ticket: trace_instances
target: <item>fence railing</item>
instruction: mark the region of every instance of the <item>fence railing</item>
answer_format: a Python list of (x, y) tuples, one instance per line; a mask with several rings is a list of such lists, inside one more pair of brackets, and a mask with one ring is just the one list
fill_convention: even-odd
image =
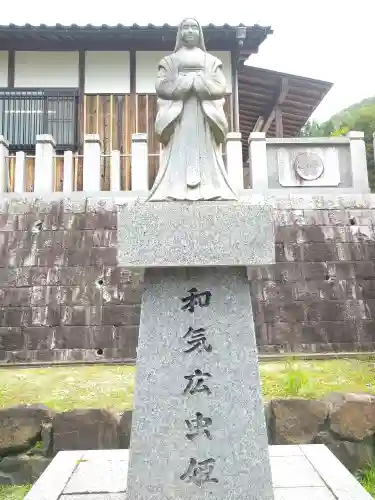
[[(52, 135), (42, 134), (37, 136), (36, 141), (35, 154), (28, 154), (23, 151), (12, 152), (6, 139), (0, 135), (0, 193), (11, 192), (19, 193), (30, 192), (40, 193), (55, 192), (70, 193), (74, 191), (96, 192), (105, 191), (126, 191), (147, 192), (151, 187), (158, 169), (160, 158), (160, 153), (149, 153), (148, 149), (147, 134), (139, 133), (132, 135), (131, 153), (125, 154), (117, 150), (113, 150), (109, 153), (102, 154), (100, 137), (95, 134), (85, 136), (83, 154), (78, 154), (68, 150), (63, 153), (56, 153), (56, 143)], [(231, 183), (239, 188), (243, 187), (243, 170), (240, 134), (230, 133), (227, 139), (226, 147), (223, 156)]]

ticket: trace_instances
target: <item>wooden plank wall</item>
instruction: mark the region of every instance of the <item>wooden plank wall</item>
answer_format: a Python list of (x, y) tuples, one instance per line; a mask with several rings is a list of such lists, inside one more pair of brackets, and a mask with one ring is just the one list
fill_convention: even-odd
[[(138, 94), (133, 97), (129, 94), (117, 95), (110, 95), (106, 94), (94, 95), (84, 95), (83, 117), (79, 117), (79, 128), (80, 132), (79, 142), (82, 146), (84, 134), (99, 134), (102, 145), (102, 154), (109, 155), (102, 158), (101, 174), (102, 178), (101, 185), (103, 190), (110, 190), (110, 154), (112, 150), (119, 150), (123, 156), (121, 158), (121, 190), (131, 190), (131, 139), (132, 133), (148, 133), (149, 165), (149, 186), (151, 187), (155, 179), (159, 166), (160, 145), (155, 137), (154, 126), (157, 110), (157, 98), (155, 94)], [(83, 178), (83, 163), (81, 155), (76, 155), (74, 162), (74, 190), (82, 190)], [(63, 156), (57, 156), (55, 164), (55, 191), (62, 191), (63, 185)], [(35, 157), (28, 157), (27, 162), (27, 191), (33, 191)], [(230, 124), (231, 122), (231, 95), (226, 95), (225, 111)], [(14, 177), (14, 159), (10, 159), (9, 166), (11, 186), (13, 191)], [(82, 147), (78, 153), (82, 154)]]

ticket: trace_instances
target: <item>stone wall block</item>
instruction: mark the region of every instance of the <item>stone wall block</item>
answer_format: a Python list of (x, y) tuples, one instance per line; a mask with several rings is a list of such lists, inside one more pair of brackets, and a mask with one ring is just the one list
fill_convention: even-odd
[(132, 420), (132, 411), (130, 410), (131, 411), (126, 411), (121, 414), (119, 425), (120, 431), (120, 447), (123, 449), (129, 449), (130, 447), (131, 430)]
[(313, 242), (309, 243), (305, 243), (301, 245), (302, 260), (308, 262), (320, 262), (335, 261), (339, 260), (338, 254), (337, 247), (334, 243), (328, 242), (323, 243), (319, 242)]
[(330, 429), (343, 440), (352, 441), (360, 441), (372, 436), (375, 432), (375, 396), (368, 394), (346, 394), (336, 399), (328, 398), (331, 406), (330, 413)]
[(60, 304), (62, 300), (62, 290), (60, 286), (41, 286), (33, 286), (28, 288), (28, 300), (31, 306), (35, 306), (52, 305), (56, 306)]
[(13, 287), (17, 286), (18, 276), (20, 273), (22, 271), (16, 268), (1, 268), (0, 266), (0, 280), (1, 286), (5, 287)]
[(86, 305), (100, 305), (102, 301), (102, 291), (100, 287), (96, 286), (96, 283), (86, 283), (83, 278), (79, 286), (61, 286), (61, 299), (60, 303), (67, 306)]
[(143, 270), (124, 268), (125, 267), (109, 266), (104, 266), (104, 275), (106, 283), (110, 285), (124, 285), (133, 284), (136, 286), (143, 284), (143, 278), (144, 274)]
[(294, 299), (301, 301), (310, 301), (321, 300), (327, 298), (325, 294), (322, 282), (318, 281), (312, 281), (308, 282), (302, 281), (297, 282), (294, 288)]
[(96, 307), (94, 306), (81, 305), (79, 306), (65, 306), (61, 308), (61, 325), (80, 326), (102, 325), (102, 310), (101, 306)]
[(323, 210), (319, 211), (320, 213), (321, 221), (322, 225), (329, 226), (344, 226), (348, 225), (349, 221), (348, 215), (344, 209), (339, 210)]
[(284, 303), (286, 302), (288, 303), (292, 301), (295, 296), (295, 291), (294, 293), (295, 288), (294, 283), (278, 283), (271, 281), (265, 281), (263, 287), (263, 297), (264, 301), (268, 302), (275, 301), (279, 301)]
[(31, 288), (0, 288), (0, 302), (3, 307), (7, 306), (20, 307), (26, 307), (30, 304), (31, 296)]
[(4, 456), (10, 453), (16, 453), (27, 449), (41, 439), (42, 423), (50, 421), (53, 415), (52, 411), (41, 405), (33, 406), (22, 406), (5, 409), (0, 409), (0, 456)]
[(288, 351), (288, 345), (291, 350), (297, 345), (301, 343), (302, 335), (302, 323), (287, 323), (279, 321), (274, 322), (276, 323), (271, 323), (267, 324), (267, 336), (269, 341), (271, 345), (280, 345), (280, 351), (283, 352)]
[(60, 324), (60, 306), (51, 304), (52, 305), (39, 306), (35, 306), (31, 308), (31, 320), (28, 326), (47, 326), (51, 327), (56, 326)]
[(30, 325), (32, 322), (32, 309), (29, 307), (6, 307), (4, 308), (0, 308), (0, 327), (5, 327), (9, 326), (18, 327), (22, 327)]
[(87, 209), (87, 200), (86, 198), (76, 199), (64, 198), (62, 201), (62, 212), (65, 213), (85, 213)]
[(269, 342), (268, 337), (268, 331), (267, 324), (262, 324), (256, 323), (255, 326), (255, 331), (257, 344), (261, 349), (261, 345), (262, 346), (268, 345)]
[(120, 326), (123, 325), (139, 325), (140, 311), (140, 306), (122, 305), (103, 305), (103, 324), (108, 325)]
[(140, 286), (135, 286), (131, 284), (127, 285), (118, 286), (108, 285), (104, 282), (102, 286), (102, 298), (104, 304), (119, 304), (138, 305), (141, 303), (142, 289)]
[(327, 345), (327, 352), (331, 352), (333, 349), (331, 345), (327, 336), (327, 332), (325, 331), (324, 327), (321, 327), (321, 322), (315, 323), (302, 323), (301, 343), (306, 347), (301, 350), (308, 352), (310, 347), (313, 352), (324, 352), (325, 350), (324, 346)]
[(118, 419), (113, 414), (106, 410), (98, 409), (92, 409), (90, 410), (73, 410), (57, 414), (53, 419), (52, 423), (53, 429), (53, 450), (55, 454), (63, 450), (107, 449), (116, 449), (120, 447), (120, 428)]
[(122, 353), (125, 358), (136, 358), (136, 350), (138, 342), (138, 325), (133, 325), (129, 326), (102, 327), (109, 330), (114, 340), (114, 348), (118, 350)]
[(326, 279), (328, 271), (328, 262), (304, 262), (299, 265), (301, 277), (302, 281), (307, 281), (322, 280)]
[(50, 349), (54, 347), (56, 332), (56, 328), (49, 324), (47, 325), (47, 321), (44, 322), (40, 321), (39, 324), (35, 320), (35, 326), (28, 326), (23, 329), (24, 345), (25, 349), (32, 350), (39, 350)]
[(319, 432), (313, 443), (326, 445), (347, 469), (353, 473), (367, 468), (369, 464), (373, 462), (374, 456), (374, 451), (373, 438), (367, 438), (360, 442), (354, 442), (342, 440), (327, 430)]
[(327, 239), (325, 234), (324, 227), (315, 225), (316, 226), (306, 226), (308, 225), (300, 227), (299, 237), (301, 241), (306, 242), (324, 243)]
[(93, 247), (91, 253), (90, 257), (88, 261), (90, 265), (101, 266), (112, 266), (117, 264), (117, 248), (113, 247), (106, 248), (98, 247)]
[(317, 210), (305, 209), (307, 210), (303, 210), (303, 216), (299, 218), (298, 222), (296, 221), (297, 224), (301, 226), (306, 225), (310, 226), (323, 225), (326, 219), (323, 210)]
[(375, 299), (375, 280), (357, 280), (357, 286), (358, 290), (360, 290), (363, 299), (367, 300), (368, 304), (371, 300)]
[(0, 213), (0, 231), (15, 231), (17, 228), (17, 215), (13, 214), (4, 214)]
[(51, 459), (41, 456), (30, 456), (26, 454), (20, 454), (22, 455), (10, 456), (5, 457), (0, 463), (0, 484), (5, 485), (16, 485), (33, 484), (47, 468), (51, 461)]
[[(57, 328), (55, 334), (55, 347), (58, 349), (84, 349), (103, 349), (109, 346), (111, 347), (115, 344), (114, 337), (115, 327), (112, 325), (105, 326), (101, 325), (84, 326), (64, 325)], [(85, 359), (81, 357), (78, 359)]]
[(79, 266), (66, 266), (59, 269), (59, 281), (62, 286), (74, 287), (78, 287), (83, 284), (88, 284), (93, 285), (95, 281), (101, 278), (103, 274), (103, 270), (94, 266), (86, 266), (83, 265)]
[[(111, 229), (102, 229), (98, 230), (92, 231), (92, 245), (96, 247), (116, 247), (117, 243), (117, 230)], [(87, 234), (90, 231), (86, 231)]]
[(272, 442), (275, 444), (305, 444), (312, 443), (318, 434), (325, 426), (328, 415), (328, 405), (323, 401), (318, 401), (294, 399), (288, 400), (273, 400), (271, 403), (271, 420), (270, 424), (271, 428)]
[(275, 254), (276, 262), (297, 262), (302, 260), (301, 248), (299, 244), (293, 242), (291, 243), (275, 243)]
[(296, 226), (276, 226), (275, 233), (275, 242), (278, 243), (289, 243), (301, 239), (301, 230)]
[(23, 333), (20, 327), (0, 327), (0, 350), (7, 351), (13, 351), (22, 350), (24, 347), (24, 338)]
[(91, 255), (92, 249), (86, 247), (85, 251), (78, 249), (73, 248), (75, 247), (71, 247), (65, 250), (64, 255), (64, 261), (66, 264), (66, 266), (71, 266), (84, 267), (86, 262), (90, 267), (91, 263)]
[(115, 196), (110, 198), (87, 198), (87, 205), (86, 210), (88, 213), (99, 214), (103, 214), (112, 213), (116, 211), (116, 200)]

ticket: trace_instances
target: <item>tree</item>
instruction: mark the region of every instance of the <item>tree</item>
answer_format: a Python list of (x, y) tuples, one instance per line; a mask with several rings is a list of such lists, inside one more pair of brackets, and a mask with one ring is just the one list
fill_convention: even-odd
[(315, 121), (310, 121), (305, 124), (301, 131), (300, 136), (304, 137), (308, 136), (313, 137), (345, 136), (350, 130), (363, 131), (366, 148), (367, 163), (370, 187), (372, 191), (375, 191), (375, 167), (373, 143), (373, 134), (375, 131), (375, 96), (366, 99), (343, 110), (338, 113), (325, 122), (321, 124)]

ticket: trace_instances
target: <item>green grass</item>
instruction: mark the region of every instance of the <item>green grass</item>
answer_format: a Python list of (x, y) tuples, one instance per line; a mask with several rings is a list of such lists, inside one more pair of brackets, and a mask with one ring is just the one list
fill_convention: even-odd
[(362, 485), (370, 495), (374, 498), (375, 498), (375, 464), (373, 464), (363, 471), (359, 471), (358, 475), (357, 476)]
[(91, 366), (80, 366), (13, 369), (0, 368), (0, 407), (7, 407), (12, 405), (41, 403), (57, 411), (62, 411), (77, 408), (105, 408), (110, 410), (119, 411), (132, 408), (135, 368), (131, 366), (112, 366), (95, 365)]
[(375, 393), (375, 360), (365, 360), (346, 359), (342, 360), (312, 361), (297, 361), (289, 360), (285, 362), (265, 363), (260, 365), (263, 393), (265, 399), (284, 397), (298, 397), (311, 399), (323, 397), (331, 392), (364, 392)]
[[(68, 366), (18, 369), (8, 368), (0, 368), (0, 407), (7, 407), (12, 405), (41, 403), (57, 411), (61, 411), (77, 408), (104, 408), (115, 411), (119, 411), (132, 408), (135, 368), (131, 366), (115, 365), (117, 366), (92, 365), (88, 366)], [(293, 359), (283, 362), (262, 363), (260, 367), (264, 399), (287, 397), (319, 398), (331, 392), (375, 392), (375, 360), (338, 360), (316, 361), (294, 361)]]
[(24, 485), (22, 486), (0, 486), (0, 500), (23, 500), (25, 496), (31, 487), (30, 485)]

